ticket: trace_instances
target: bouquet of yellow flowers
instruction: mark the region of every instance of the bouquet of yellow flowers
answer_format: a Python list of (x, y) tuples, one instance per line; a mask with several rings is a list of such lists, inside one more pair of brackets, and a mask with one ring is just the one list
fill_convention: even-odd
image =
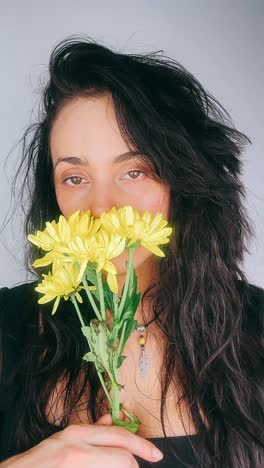
[[(66, 218), (61, 215), (58, 221), (47, 222), (44, 230), (28, 236), (28, 240), (47, 253), (32, 264), (36, 268), (52, 265), (50, 273), (42, 275), (42, 282), (34, 289), (43, 295), (38, 301), (39, 305), (55, 300), (52, 313), (55, 313), (61, 299), (72, 301), (80, 321), (82, 332), (87, 342), (88, 352), (83, 356), (83, 360), (93, 362), (105, 393), (109, 401), (113, 423), (127, 428), (132, 432), (137, 432), (140, 423), (139, 419), (123, 407), (120, 401), (120, 391), (125, 387), (118, 382), (118, 369), (126, 357), (121, 354), (130, 335), (137, 326), (137, 322), (134, 317), (141, 299), (141, 293), (137, 293), (137, 278), (132, 261), (135, 249), (142, 246), (157, 256), (164, 257), (165, 255), (157, 245), (168, 243), (172, 228), (167, 226), (168, 222), (158, 213), (154, 216), (146, 210), (141, 216), (132, 206), (125, 206), (118, 209), (113, 208), (96, 219), (91, 216), (90, 210), (82, 213), (78, 211)], [(111, 260), (122, 254), (125, 249), (128, 249), (126, 276), (121, 298), (118, 294), (117, 271)], [(83, 302), (80, 290), (84, 290), (97, 318), (85, 323), (78, 304)], [(129, 423), (119, 419), (120, 410), (126, 415)], [(106, 318), (106, 310), (110, 311), (113, 319), (110, 324)]]

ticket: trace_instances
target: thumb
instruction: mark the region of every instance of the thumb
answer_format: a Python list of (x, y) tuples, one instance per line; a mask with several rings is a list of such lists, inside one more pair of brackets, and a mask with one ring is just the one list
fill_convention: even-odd
[[(107, 425), (111, 425), (113, 424), (113, 420), (111, 414), (108, 413), (103, 415), (94, 423), (97, 424)], [(126, 417), (122, 411), (120, 411), (119, 415), (119, 419), (123, 421), (124, 421)]]

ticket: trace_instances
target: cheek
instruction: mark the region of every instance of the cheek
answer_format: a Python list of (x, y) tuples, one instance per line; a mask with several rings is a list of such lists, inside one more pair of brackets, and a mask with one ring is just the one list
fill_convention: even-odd
[(59, 206), (61, 213), (65, 216), (69, 216), (71, 213), (72, 212), (71, 201), (68, 196), (63, 196), (63, 193), (59, 190), (55, 189), (56, 194), (57, 202)]
[(147, 210), (151, 212), (154, 217), (157, 212), (161, 212), (163, 218), (168, 219), (169, 215), (170, 201), (170, 195), (169, 191), (164, 189), (158, 192), (153, 190), (152, 192), (146, 194), (142, 200), (140, 206), (139, 211), (142, 213)]
[(76, 198), (76, 194), (68, 192), (70, 191), (55, 187), (56, 198), (61, 212), (66, 217), (78, 210), (83, 211), (89, 210), (89, 205), (88, 207), (87, 202), (86, 197), (80, 195)]

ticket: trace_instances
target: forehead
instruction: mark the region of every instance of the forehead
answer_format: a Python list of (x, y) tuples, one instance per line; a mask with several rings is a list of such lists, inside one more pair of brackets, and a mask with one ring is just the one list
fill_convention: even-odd
[(120, 132), (116, 118), (112, 99), (110, 95), (106, 95), (99, 97), (82, 97), (74, 99), (63, 106), (56, 117), (51, 130), (50, 137), (50, 145), (52, 157), (62, 157), (65, 152), (80, 156), (83, 154), (98, 155), (106, 152), (109, 154), (120, 154), (130, 149)]

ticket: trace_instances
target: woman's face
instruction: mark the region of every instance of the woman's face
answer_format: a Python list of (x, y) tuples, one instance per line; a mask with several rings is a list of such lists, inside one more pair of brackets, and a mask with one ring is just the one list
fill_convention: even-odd
[[(150, 170), (138, 157), (127, 154), (130, 150), (120, 133), (110, 94), (102, 97), (90, 98), (77, 98), (68, 103), (60, 110), (52, 128), (50, 138), (50, 146), (54, 170), (54, 179), (57, 201), (63, 215), (68, 216), (77, 210), (84, 211), (90, 209), (93, 216), (98, 217), (104, 212), (114, 207), (118, 208), (125, 205), (131, 205), (141, 213), (148, 209), (151, 213), (161, 212), (164, 218), (168, 218), (169, 212), (169, 188), (153, 180), (150, 176)], [(135, 251), (133, 262), (136, 269), (148, 262), (155, 261), (152, 254), (141, 246)], [(120, 275), (126, 268), (127, 252), (113, 261)]]

